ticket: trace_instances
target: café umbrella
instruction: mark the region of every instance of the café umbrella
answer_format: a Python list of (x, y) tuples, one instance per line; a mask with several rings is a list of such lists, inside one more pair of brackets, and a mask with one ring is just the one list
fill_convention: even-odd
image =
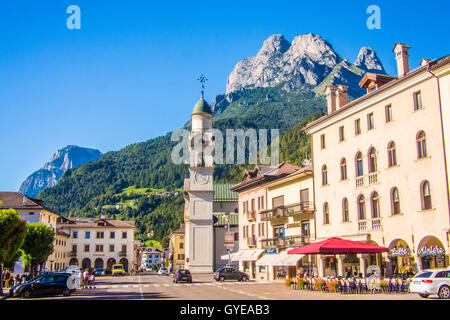
[(388, 248), (376, 245), (355, 241), (347, 240), (335, 237), (323, 241), (303, 246), (289, 250), (287, 254), (342, 254), (349, 253), (347, 254), (362, 253), (375, 253), (388, 252)]

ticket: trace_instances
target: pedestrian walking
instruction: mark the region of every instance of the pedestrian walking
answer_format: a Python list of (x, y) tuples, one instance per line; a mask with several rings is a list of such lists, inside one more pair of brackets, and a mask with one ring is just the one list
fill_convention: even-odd
[(84, 288), (88, 288), (89, 274), (88, 269), (86, 268), (83, 274), (83, 286)]
[(95, 275), (93, 272), (89, 277), (88, 286), (89, 284), (89, 289), (95, 289)]

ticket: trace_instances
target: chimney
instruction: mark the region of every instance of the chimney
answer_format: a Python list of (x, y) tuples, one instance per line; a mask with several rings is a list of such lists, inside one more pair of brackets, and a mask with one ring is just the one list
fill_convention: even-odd
[(26, 206), (27, 204), (27, 199), (25, 195), (23, 197), (23, 205)]
[(336, 104), (336, 108), (339, 109), (348, 103), (348, 86), (342, 85), (338, 85), (337, 89)]
[(326, 86), (324, 91), (326, 95), (327, 105), (327, 113), (329, 114), (334, 111), (336, 110), (336, 96), (338, 88), (336, 87), (330, 86)]
[(406, 75), (409, 71), (409, 56), (408, 51), (410, 48), (407, 44), (396, 43), (393, 50), (395, 52), (396, 56), (395, 56), (397, 63), (398, 77), (402, 77)]

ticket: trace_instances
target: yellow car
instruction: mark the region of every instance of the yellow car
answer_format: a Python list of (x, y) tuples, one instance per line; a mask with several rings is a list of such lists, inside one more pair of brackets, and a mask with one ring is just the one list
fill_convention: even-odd
[(115, 275), (123, 275), (125, 274), (125, 270), (123, 265), (121, 264), (116, 264), (112, 266), (112, 273), (113, 277)]

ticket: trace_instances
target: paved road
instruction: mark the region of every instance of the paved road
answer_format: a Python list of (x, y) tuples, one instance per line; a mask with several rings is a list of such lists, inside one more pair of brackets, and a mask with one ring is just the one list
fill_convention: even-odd
[(40, 297), (40, 299), (135, 299), (201, 300), (324, 300), (351, 300), (355, 299), (370, 300), (386, 299), (391, 300), (424, 300), (417, 295), (413, 294), (364, 294), (360, 295), (313, 292), (304, 290), (291, 290), (285, 287), (283, 282), (265, 282), (257, 281), (239, 282), (233, 281), (217, 282), (212, 279), (212, 274), (193, 275), (193, 283), (180, 283), (176, 284), (172, 282), (172, 276), (159, 276), (155, 274), (143, 274), (139, 275), (115, 277), (107, 276), (97, 278), (96, 288), (79, 290), (68, 297), (55, 296), (51, 297)]

